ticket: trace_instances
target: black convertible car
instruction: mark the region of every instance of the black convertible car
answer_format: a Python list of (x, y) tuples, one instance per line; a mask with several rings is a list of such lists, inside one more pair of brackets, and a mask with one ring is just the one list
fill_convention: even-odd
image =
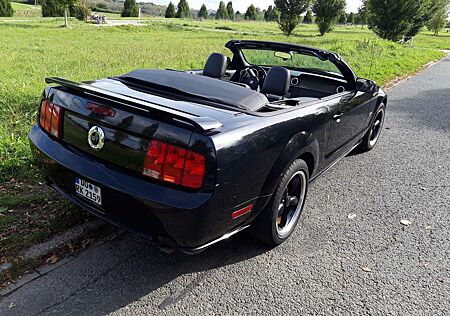
[(187, 253), (196, 253), (215, 243), (247, 228), (252, 234), (271, 245), (279, 245), (291, 235), (300, 217), (305, 201), (309, 184), (352, 150), (367, 151), (374, 147), (380, 135), (384, 121), (387, 96), (374, 82), (358, 77), (338, 54), (319, 49), (280, 43), (234, 40), (227, 43), (231, 58), (215, 52), (209, 57), (203, 70), (193, 71), (156, 70), (144, 69), (101, 80), (79, 83), (60, 78), (47, 78), (46, 82), (53, 85), (45, 89), (40, 106), (38, 123), (33, 126), (29, 135), (33, 152), (43, 168), (47, 183), (67, 198), (98, 217), (152, 240), (163, 247), (175, 248)]

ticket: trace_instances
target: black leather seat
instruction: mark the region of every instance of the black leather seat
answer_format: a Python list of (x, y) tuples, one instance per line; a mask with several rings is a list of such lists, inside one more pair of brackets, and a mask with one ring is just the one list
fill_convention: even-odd
[(272, 67), (269, 71), (263, 85), (261, 92), (267, 95), (268, 100), (271, 102), (282, 100), (288, 93), (290, 88), (291, 76), (290, 71), (283, 67)]
[(205, 76), (213, 78), (220, 79), (225, 75), (228, 64), (228, 61), (227, 57), (219, 53), (214, 53), (209, 56), (209, 57), (204, 67), (203, 74)]

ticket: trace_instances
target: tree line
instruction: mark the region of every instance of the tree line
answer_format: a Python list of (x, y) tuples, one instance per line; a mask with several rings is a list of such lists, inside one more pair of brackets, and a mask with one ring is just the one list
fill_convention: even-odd
[[(274, 6), (269, 6), (265, 11), (251, 4), (245, 13), (235, 12), (231, 0), (227, 5), (221, 0), (215, 14), (209, 13), (204, 3), (196, 15), (203, 19), (213, 18), (221, 20), (238, 20), (236, 19), (274, 21), (278, 22), (279, 28), (285, 35), (290, 36), (300, 23), (316, 23), (321, 36), (332, 31), (337, 24), (355, 24), (366, 25), (381, 38), (393, 41), (397, 41), (403, 38), (410, 38), (414, 36), (426, 25), (436, 35), (446, 26), (449, 12), (450, 0), (364, 0), (357, 12), (352, 12), (348, 14), (345, 12), (346, 0), (274, 0)], [(171, 1), (167, 9), (165, 18), (187, 18), (191, 17), (189, 6), (186, 0), (180, 0), (177, 9)]]
[[(300, 23), (315, 23), (321, 35), (331, 32), (337, 24), (357, 24), (366, 25), (381, 38), (394, 41), (415, 36), (426, 25), (436, 36), (448, 23), (450, 0), (364, 0), (357, 13), (346, 14), (346, 0), (274, 0), (274, 4), (263, 10), (252, 4), (248, 7), (245, 13), (235, 12), (232, 1), (226, 3), (221, 0), (215, 14), (209, 11), (204, 3), (198, 12), (196, 17), (204, 19), (213, 18), (220, 20), (254, 20), (277, 21), (280, 30), (289, 37)], [(42, 16), (47, 17), (65, 16), (69, 14), (81, 20), (85, 20), (91, 9), (86, 3), (86, 0), (38, 0), (42, 7)], [(192, 18), (191, 11), (187, 0), (180, 0), (177, 6), (170, 2), (165, 13), (165, 18)], [(137, 17), (139, 11), (136, 0), (125, 0), (121, 14), (124, 17)], [(0, 0), (0, 16), (12, 16), (14, 11), (9, 0)]]

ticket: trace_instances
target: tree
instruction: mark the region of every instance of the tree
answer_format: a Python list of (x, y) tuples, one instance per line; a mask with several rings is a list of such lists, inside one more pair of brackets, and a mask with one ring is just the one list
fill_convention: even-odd
[(440, 9), (443, 4), (446, 8), (448, 6), (448, 2), (445, 2), (441, 0), (418, 0), (420, 1), (409, 0), (412, 1), (416, 11), (411, 20), (411, 24), (407, 31), (405, 35), (408, 37), (412, 37), (418, 34), (420, 31), (432, 18)]
[(199, 12), (198, 13), (198, 17), (200, 18), (207, 19), (208, 17), (208, 13), (207, 8), (205, 4), (204, 3), (201, 7)]
[(306, 14), (303, 20), (303, 23), (308, 24), (314, 23), (313, 22), (313, 14), (311, 10), (308, 10), (306, 13)]
[(165, 18), (175, 18), (176, 14), (175, 7), (173, 3), (171, 2), (170, 2), (165, 13)]
[(301, 21), (301, 15), (309, 8), (310, 4), (310, 0), (276, 0), (274, 1), (276, 9), (280, 12), (280, 17), (278, 23), (281, 30), (286, 36), (290, 36), (294, 30)]
[(139, 13), (138, 6), (137, 8), (136, 0), (125, 0), (124, 5), (124, 7), (121, 14), (122, 17), (138, 17)]
[(359, 23), (360, 23), (362, 27), (367, 24), (367, 15), (368, 17), (366, 5), (366, 0), (363, 0), (363, 1), (362, 5), (358, 8), (358, 17)]
[(178, 4), (176, 16), (178, 18), (182, 18), (182, 19), (191, 17), (190, 16), (190, 10), (188, 2), (185, 0), (180, 0), (179, 4)]
[(428, 22), (427, 24), (427, 28), (431, 31), (433, 31), (435, 36), (437, 36), (440, 31), (445, 27), (448, 22), (447, 18), (449, 14), (449, 9), (450, 1), (448, 0), (440, 0), (439, 3), (440, 6), (432, 17)]
[(216, 13), (216, 19), (220, 20), (224, 20), (228, 19), (228, 12), (226, 7), (223, 1), (221, 1), (219, 5), (219, 7)]
[[(366, 4), (368, 15), (368, 20), (369, 28), (373, 30), (381, 38), (393, 41), (399, 41), (403, 36), (410, 37), (415, 36), (432, 18), (439, 9), (439, 4), (440, 0), (404, 0), (400, 1), (396, 0), (367, 0)], [(390, 17), (389, 19), (385, 17)]]
[(14, 12), (14, 11), (10, 2), (10, 0), (0, 0), (0, 16), (3, 17), (9, 17), (13, 16)]
[(64, 16), (65, 7), (65, 3), (59, 0), (43, 0), (41, 3), (41, 8), (42, 16), (45, 17), (60, 17)]
[(228, 3), (226, 8), (227, 10), (227, 12), (229, 19), (234, 20), (235, 16), (233, 5), (231, 1), (229, 2)]
[(344, 11), (339, 17), (338, 19), (338, 23), (341, 24), (346, 24), (347, 22), (347, 15)]
[(89, 6), (84, 2), (81, 0), (76, 0), (76, 1), (72, 3), (69, 5), (69, 9), (70, 15), (76, 18), (81, 21), (86, 21), (89, 14), (90, 14), (91, 10)]
[(347, 21), (345, 21), (349, 24), (353, 25), (355, 22), (355, 14), (352, 12), (350, 12), (347, 17)]
[(340, 15), (344, 12), (346, 4), (345, 0), (316, 0), (313, 6), (313, 11), (316, 16), (316, 24), (318, 25), (319, 31), (322, 36), (326, 33), (331, 31), (335, 25)]
[(279, 13), (271, 4), (266, 11), (264, 13), (264, 20), (268, 22), (274, 21), (278, 21), (279, 17)]
[(245, 14), (245, 19), (248, 20), (257, 20), (257, 13), (256, 8), (252, 3), (248, 8)]

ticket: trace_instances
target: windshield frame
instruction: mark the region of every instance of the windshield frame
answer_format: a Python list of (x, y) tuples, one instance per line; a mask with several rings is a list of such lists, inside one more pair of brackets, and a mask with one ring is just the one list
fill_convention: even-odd
[[(345, 79), (345, 76), (337, 66), (336, 64), (327, 59), (320, 58), (318, 55), (311, 52), (307, 52), (309, 53), (293, 50), (281, 50), (268, 47), (239, 47), (239, 50), (243, 59), (247, 64), (251, 66), (272, 67), (280, 66), (286, 68), (290, 70), (294, 70), (330, 76), (341, 79)], [(248, 51), (268, 51), (273, 52), (274, 55), (277, 52), (282, 52), (289, 53), (295, 56), (295, 54), (300, 55), (316, 58), (320, 61), (326, 61), (332, 64), (335, 68), (337, 72), (325, 70), (325, 69), (316, 68), (298, 67), (286, 65), (272, 65), (262, 64), (258, 65), (250, 62), (245, 54), (245, 50)]]
[[(328, 60), (335, 64), (340, 71), (349, 85), (351, 89), (355, 89), (357, 76), (355, 73), (341, 56), (337, 53), (322, 49), (299, 45), (292, 43), (287, 43), (253, 40), (238, 40), (234, 39), (227, 42), (225, 45), (233, 54), (233, 58), (229, 68), (238, 70), (250, 66), (245, 59), (241, 51), (242, 48), (268, 48), (271, 50), (288, 51), (293, 51), (305, 54), (312, 54), (321, 60)], [(328, 76), (332, 77), (329, 73)]]

